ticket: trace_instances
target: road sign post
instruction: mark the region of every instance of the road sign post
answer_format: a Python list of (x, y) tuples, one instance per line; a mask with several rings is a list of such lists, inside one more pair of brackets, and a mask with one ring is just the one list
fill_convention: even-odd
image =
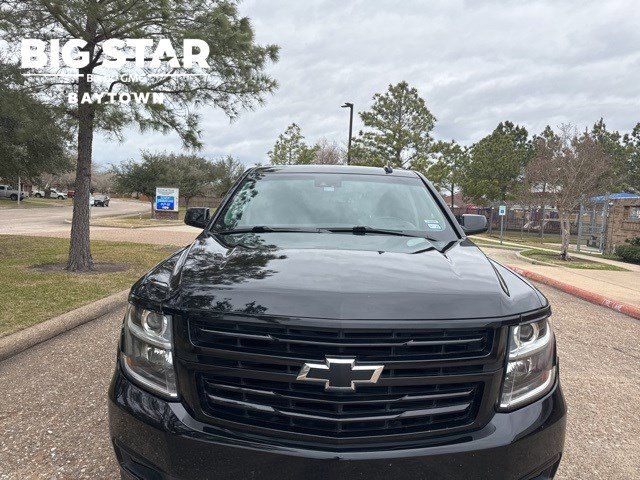
[(504, 222), (504, 218), (506, 214), (506, 205), (501, 205), (499, 206), (500, 226), (500, 244), (504, 243), (503, 242)]

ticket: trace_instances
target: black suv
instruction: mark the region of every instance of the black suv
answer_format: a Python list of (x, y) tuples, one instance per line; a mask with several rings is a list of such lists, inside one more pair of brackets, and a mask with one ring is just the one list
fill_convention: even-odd
[(204, 229), (194, 242), (154, 268), (132, 287), (122, 331), (117, 364), (109, 393), (110, 432), (123, 478), (162, 479), (405, 479), (552, 479), (560, 461), (565, 435), (566, 406), (560, 389), (555, 342), (547, 299), (524, 279), (485, 256), (466, 236), (487, 229), (484, 216), (463, 215), (461, 227), (431, 184), (417, 172), (377, 168), (338, 166), (294, 166), (249, 169), (210, 218), (209, 209), (189, 209), (185, 223)]

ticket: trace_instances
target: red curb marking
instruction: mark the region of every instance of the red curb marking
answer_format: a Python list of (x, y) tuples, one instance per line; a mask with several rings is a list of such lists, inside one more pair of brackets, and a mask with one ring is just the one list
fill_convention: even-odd
[(640, 308), (638, 307), (616, 301), (599, 294), (588, 291), (574, 286), (545, 276), (538, 273), (533, 272), (511, 265), (507, 265), (507, 267), (519, 274), (532, 280), (538, 282), (554, 287), (564, 292), (578, 297), (592, 303), (612, 309), (637, 319), (640, 319)]

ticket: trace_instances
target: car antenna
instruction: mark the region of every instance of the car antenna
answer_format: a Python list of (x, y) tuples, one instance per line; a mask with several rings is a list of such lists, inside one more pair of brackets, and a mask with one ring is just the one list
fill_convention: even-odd
[(387, 164), (384, 168), (385, 173), (389, 174), (392, 173), (393, 173), (393, 167), (392, 169), (391, 165)]

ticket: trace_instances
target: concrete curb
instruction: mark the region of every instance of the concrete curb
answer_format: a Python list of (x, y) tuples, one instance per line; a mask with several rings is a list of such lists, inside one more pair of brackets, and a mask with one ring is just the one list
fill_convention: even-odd
[(96, 319), (116, 309), (125, 305), (130, 290), (127, 289), (71, 311), (27, 328), (10, 335), (0, 338), (0, 362), (40, 343), (44, 342), (60, 334)]
[(574, 286), (548, 277), (535, 272), (532, 272), (513, 265), (506, 265), (513, 271), (531, 280), (551, 286), (564, 292), (575, 296), (594, 304), (615, 310), (636, 319), (640, 319), (640, 308), (635, 306), (616, 301), (599, 294), (579, 288)]

